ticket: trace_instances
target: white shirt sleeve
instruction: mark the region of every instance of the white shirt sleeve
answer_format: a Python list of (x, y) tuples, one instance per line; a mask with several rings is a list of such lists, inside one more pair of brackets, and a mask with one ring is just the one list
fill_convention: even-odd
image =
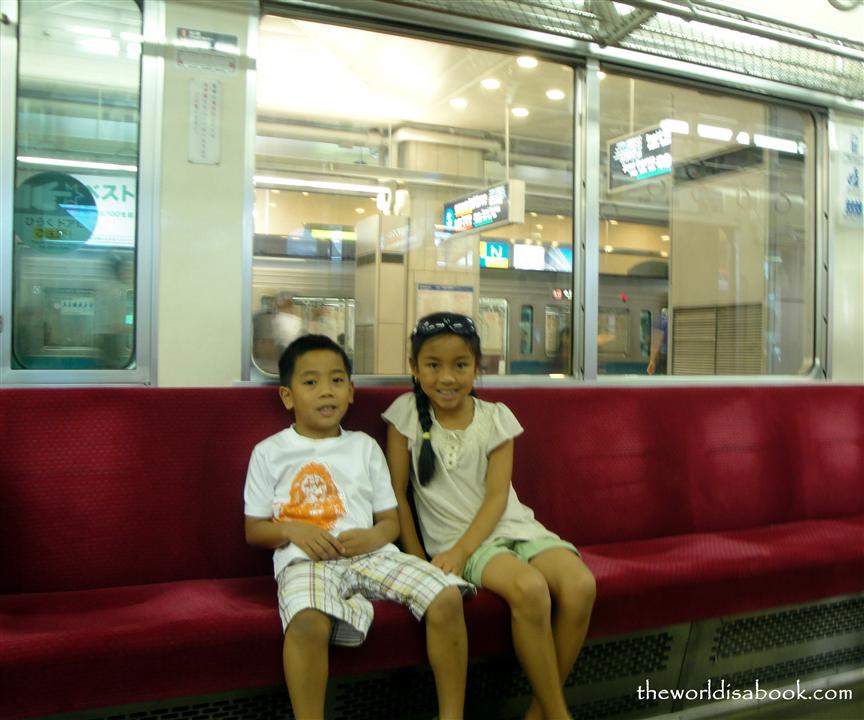
[(264, 453), (259, 444), (253, 451), (249, 464), (244, 491), (244, 512), (246, 516), (258, 518), (271, 518), (273, 513), (273, 486), (267, 464), (263, 457)]
[(510, 409), (504, 403), (495, 403), (491, 406), (492, 414), (492, 429), (490, 433), (487, 454), (507, 441), (512, 439), (524, 432), (524, 430)]
[(373, 514), (397, 507), (397, 501), (393, 490), (389, 471), (384, 454), (376, 441), (368, 436), (368, 473), (373, 488), (372, 501)]
[(400, 434), (407, 438), (410, 448), (417, 439), (419, 432), (419, 420), (416, 408), (416, 400), (414, 395), (412, 391), (396, 398), (386, 411), (381, 416), (387, 422), (393, 425)]

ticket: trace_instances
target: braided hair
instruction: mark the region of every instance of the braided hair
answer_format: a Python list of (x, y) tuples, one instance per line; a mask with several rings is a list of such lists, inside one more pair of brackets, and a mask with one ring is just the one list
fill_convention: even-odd
[[(442, 312), (428, 315), (420, 319), (411, 335), (411, 361), (416, 365), (421, 348), (426, 341), (434, 337), (445, 334), (457, 335), (465, 341), (474, 357), (478, 368), (482, 358), (479, 336), (472, 320), (466, 316), (453, 313)], [(435, 466), (435, 458), (431, 438), (432, 418), (430, 401), (416, 377), (412, 378), (413, 388), (422, 434), (422, 441), (418, 461), (418, 480), (423, 487), (428, 484), (434, 474)], [(476, 397), (476, 393), (473, 387), (470, 394)]]

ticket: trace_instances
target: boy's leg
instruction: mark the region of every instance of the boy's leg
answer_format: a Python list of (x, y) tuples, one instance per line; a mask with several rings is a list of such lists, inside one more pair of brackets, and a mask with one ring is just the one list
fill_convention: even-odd
[(460, 720), (463, 716), (464, 700), (467, 670), (467, 639), (462, 602), (462, 591), (473, 587), (455, 576), (449, 576), (426, 561), (404, 553), (376, 553), (357, 560), (353, 567), (361, 580), (360, 587), (366, 597), (386, 599), (406, 605), (416, 618), (426, 620), (427, 654), (435, 677), (440, 720)]
[(455, 587), (448, 587), (441, 591), (428, 608), (424, 617), (426, 628), (427, 654), (435, 679), (440, 720), (459, 720), (463, 717), (467, 667), (467, 634), (464, 618), (462, 596), (460, 590)]
[[(551, 600), (548, 586), (541, 572), (509, 552), (503, 552), (493, 556), (484, 567), (482, 573), (482, 586), (502, 596), (509, 605), (511, 612), (511, 629), (515, 652), (534, 692), (535, 701), (529, 711), (538, 717), (544, 717), (548, 720), (562, 720), (570, 717), (562, 692), (551, 622)], [(537, 714), (538, 708), (542, 715)]]
[(329, 645), (332, 629), (332, 622), (328, 616), (318, 610), (308, 609), (300, 612), (291, 620), (285, 633), (283, 648), (283, 663), (284, 673), (294, 715), (297, 720), (323, 720), (327, 682), (329, 669)]
[(528, 562), (545, 577), (553, 600), (552, 624), (559, 675), (562, 683), (566, 680), (581, 650), (588, 628), (596, 593), (595, 579), (582, 560), (572, 551), (561, 548), (553, 548), (536, 555)]

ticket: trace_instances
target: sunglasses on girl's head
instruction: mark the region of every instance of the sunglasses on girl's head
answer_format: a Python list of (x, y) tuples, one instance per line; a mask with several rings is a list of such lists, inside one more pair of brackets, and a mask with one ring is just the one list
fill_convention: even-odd
[(454, 319), (446, 317), (434, 320), (423, 319), (418, 322), (412, 334), (421, 336), (438, 334), (445, 331), (449, 331), (459, 335), (477, 335), (476, 327), (470, 318), (464, 317)]

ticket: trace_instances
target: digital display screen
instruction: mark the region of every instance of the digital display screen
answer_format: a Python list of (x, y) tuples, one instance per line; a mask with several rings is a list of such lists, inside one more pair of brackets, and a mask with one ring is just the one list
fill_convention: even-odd
[(609, 166), (609, 189), (614, 190), (624, 188), (644, 180), (673, 171), (671, 150), (672, 136), (671, 132), (660, 127), (655, 127), (636, 134), (611, 140), (608, 147)]

